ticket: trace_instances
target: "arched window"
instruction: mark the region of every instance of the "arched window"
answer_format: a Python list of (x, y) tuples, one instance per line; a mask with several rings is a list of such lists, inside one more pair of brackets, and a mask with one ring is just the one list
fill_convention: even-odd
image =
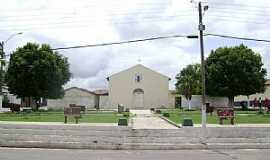
[(133, 93), (133, 94), (136, 93), (144, 93), (143, 89), (139, 88), (138, 88), (134, 90)]
[(140, 74), (135, 74), (135, 81), (136, 83), (140, 83), (142, 80), (142, 75)]

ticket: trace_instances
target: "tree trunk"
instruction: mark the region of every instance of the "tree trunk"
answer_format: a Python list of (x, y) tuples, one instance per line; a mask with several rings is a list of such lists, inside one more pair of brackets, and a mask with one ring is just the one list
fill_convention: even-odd
[(191, 110), (191, 99), (188, 99), (188, 109)]
[(38, 101), (40, 101), (32, 97), (29, 97), (29, 103), (33, 111), (37, 111), (38, 109)]
[(251, 107), (250, 106), (250, 99), (248, 98), (250, 98), (248, 94), (247, 98), (248, 102), (247, 100), (247, 108)]
[(229, 95), (228, 100), (229, 98), (228, 107), (233, 108), (234, 104), (234, 96), (230, 96)]

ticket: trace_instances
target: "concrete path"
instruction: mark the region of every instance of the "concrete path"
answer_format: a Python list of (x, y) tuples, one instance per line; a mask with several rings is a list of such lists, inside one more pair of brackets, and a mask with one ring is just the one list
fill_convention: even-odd
[(178, 129), (178, 128), (170, 124), (166, 121), (153, 114), (150, 110), (131, 110), (131, 112), (134, 116), (135, 115), (131, 120), (132, 128), (135, 129)]

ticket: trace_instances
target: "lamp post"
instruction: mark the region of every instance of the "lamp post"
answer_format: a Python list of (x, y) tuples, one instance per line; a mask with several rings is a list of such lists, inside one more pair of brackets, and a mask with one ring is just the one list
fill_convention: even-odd
[(24, 34), (21, 32), (17, 32), (19, 33), (15, 33), (11, 35), (4, 41), (0, 42), (0, 63), (1, 61), (0, 72), (1, 72), (0, 75), (1, 73), (0, 77), (1, 75), (0, 80), (0, 86), (1, 84), (0, 89), (0, 93), (1, 97), (3, 95), (2, 91), (3, 83), (4, 82), (3, 79), (3, 70), (5, 63), (5, 56), (4, 47), (6, 43), (14, 37), (14, 36)]

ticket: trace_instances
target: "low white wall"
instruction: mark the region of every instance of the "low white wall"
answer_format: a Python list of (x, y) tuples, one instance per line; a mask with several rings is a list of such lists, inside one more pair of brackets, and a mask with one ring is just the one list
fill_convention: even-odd
[(80, 89), (76, 88), (71, 88), (73, 89), (66, 90), (64, 97), (62, 99), (58, 99), (52, 100), (54, 99), (48, 99), (47, 104), (47, 106), (48, 108), (61, 109), (65, 107), (69, 107), (69, 104), (73, 104), (86, 106), (88, 108), (94, 108), (96, 104), (96, 95), (93, 94), (86, 91), (84, 91)]
[(53, 100), (49, 99), (47, 102), (47, 107), (50, 108), (60, 109), (62, 108), (69, 107), (69, 104), (73, 104), (86, 106), (88, 108), (94, 108), (95, 106), (95, 100), (89, 97), (74, 97), (70, 98), (66, 98)]
[(20, 104), (21, 104), (21, 98), (17, 98), (16, 96), (12, 94), (8, 94), (7, 96), (9, 100), (9, 103)]
[[(210, 103), (210, 106), (219, 107), (223, 107), (228, 105), (228, 98), (226, 97), (211, 97), (207, 96), (206, 99), (206, 103)], [(194, 108), (200, 108), (202, 104), (202, 102), (201, 95), (193, 95), (191, 101), (191, 107)], [(185, 97), (185, 96), (182, 95), (181, 98), (182, 96), (181, 106), (185, 108), (188, 108), (188, 101)]]
[(99, 107), (100, 109), (104, 109), (109, 108), (109, 99), (108, 95), (103, 95), (105, 96), (101, 95), (99, 98)]

